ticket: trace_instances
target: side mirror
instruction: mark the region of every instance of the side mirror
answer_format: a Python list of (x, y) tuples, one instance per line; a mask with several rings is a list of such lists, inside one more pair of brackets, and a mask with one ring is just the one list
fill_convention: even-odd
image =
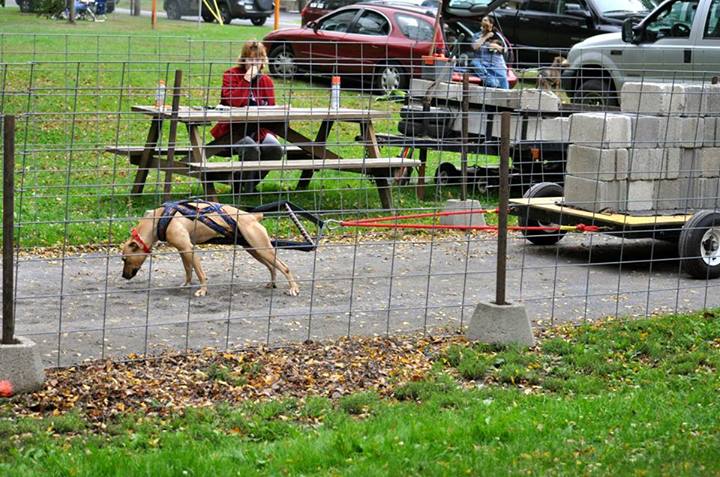
[(622, 41), (626, 43), (634, 43), (635, 39), (634, 24), (632, 19), (628, 17), (624, 22), (622, 26)]
[(316, 22), (312, 20), (310, 21), (308, 21), (305, 25), (306, 28), (311, 29), (316, 32), (318, 27)]
[(588, 19), (591, 18), (591, 13), (587, 9), (583, 8), (581, 4), (577, 3), (566, 3), (564, 12), (566, 15)]

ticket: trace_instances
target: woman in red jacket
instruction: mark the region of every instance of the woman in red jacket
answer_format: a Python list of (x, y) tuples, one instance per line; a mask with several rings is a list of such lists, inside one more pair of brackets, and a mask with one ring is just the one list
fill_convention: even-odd
[[(224, 72), (220, 104), (232, 107), (261, 106), (275, 106), (274, 84), (270, 77), (261, 73), (267, 62), (266, 51), (262, 43), (257, 41), (249, 41), (243, 46), (237, 65)], [(215, 140), (208, 145), (209, 153), (214, 149), (221, 155), (226, 155), (230, 145), (230, 155), (238, 155), (241, 160), (253, 161), (262, 160), (278, 160), (282, 158), (283, 148), (275, 136), (268, 130), (257, 125), (219, 122), (210, 131)], [(267, 173), (249, 172), (235, 173), (233, 184), (235, 192), (255, 192), (257, 185)]]

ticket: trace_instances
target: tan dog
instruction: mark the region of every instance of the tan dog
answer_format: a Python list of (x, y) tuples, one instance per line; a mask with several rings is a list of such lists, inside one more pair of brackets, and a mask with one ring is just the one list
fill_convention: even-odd
[(539, 89), (556, 90), (561, 87), (561, 79), (562, 69), (568, 66), (568, 60), (561, 56), (556, 56), (554, 59), (552, 64), (548, 67), (539, 68), (537, 80)]
[[(212, 204), (202, 201), (188, 203), (201, 210), (211, 205), (216, 205), (236, 222), (238, 229), (237, 233), (242, 235), (247, 245), (243, 244), (249, 254), (269, 269), (272, 278), (266, 287), (275, 287), (276, 270), (280, 271), (287, 279), (289, 283), (288, 295), (295, 296), (299, 295), (299, 287), (287, 265), (279, 259), (265, 228), (260, 222), (264, 215), (257, 213), (248, 213), (228, 205)], [(169, 221), (165, 230), (165, 241), (179, 251), (185, 271), (185, 280), (181, 286), (190, 286), (193, 268), (200, 283), (200, 289), (195, 292), (195, 296), (205, 296), (207, 292), (207, 277), (201, 266), (199, 255), (194, 252), (194, 245), (220, 238), (220, 234), (201, 221), (176, 212)], [(122, 259), (124, 263), (122, 276), (128, 280), (134, 277), (151, 252), (152, 247), (158, 240), (158, 224), (163, 216), (164, 206), (147, 212), (132, 232), (132, 237), (122, 245)], [(219, 213), (208, 212), (206, 217), (227, 230), (232, 236), (232, 232)]]

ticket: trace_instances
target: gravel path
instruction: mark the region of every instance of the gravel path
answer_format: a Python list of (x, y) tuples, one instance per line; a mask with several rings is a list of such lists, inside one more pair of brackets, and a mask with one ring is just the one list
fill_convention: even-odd
[[(264, 288), (268, 271), (245, 252), (234, 253), (230, 248), (202, 249), (202, 263), (210, 279), (209, 296), (199, 299), (191, 295), (194, 289), (177, 287), (183, 277), (181, 262), (174, 250), (163, 246), (132, 281), (122, 280), (120, 256), (96, 253), (68, 256), (65, 260), (23, 256), (19, 264), (17, 295), (17, 335), (29, 336), (39, 344), (44, 362), (48, 366), (73, 364), (86, 359), (176, 349), (312, 340), (352, 334), (394, 334), (442, 327), (455, 330), (469, 319), (478, 301), (494, 299), (495, 239), (489, 235), (464, 238), (346, 243), (326, 242), (314, 253), (284, 251), (280, 254), (300, 281), (301, 295), (293, 298), (283, 293), (287, 284), (280, 275), (277, 289)], [(530, 317), (537, 325), (627, 315), (639, 316), (668, 311), (687, 311), (720, 306), (719, 280), (707, 282), (679, 274), (676, 247), (670, 243), (578, 235), (565, 237), (558, 247), (535, 247), (515, 235), (508, 243), (508, 299), (525, 301)]]

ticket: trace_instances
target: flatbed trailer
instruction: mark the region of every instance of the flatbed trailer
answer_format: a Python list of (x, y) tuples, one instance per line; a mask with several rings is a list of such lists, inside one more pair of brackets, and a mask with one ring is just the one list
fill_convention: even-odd
[(629, 239), (650, 238), (677, 243), (679, 256), (685, 271), (693, 277), (701, 279), (711, 279), (720, 277), (720, 211), (716, 210), (672, 211), (637, 214), (611, 212), (592, 212), (565, 204), (560, 185), (555, 183), (539, 183), (528, 189), (522, 198), (510, 199), (510, 213), (518, 217), (518, 222), (521, 227), (547, 227), (548, 230), (522, 230), (524, 237), (530, 242), (536, 245), (553, 245), (560, 241), (566, 233), (559, 226), (576, 226), (580, 224), (600, 227), (600, 232)]

